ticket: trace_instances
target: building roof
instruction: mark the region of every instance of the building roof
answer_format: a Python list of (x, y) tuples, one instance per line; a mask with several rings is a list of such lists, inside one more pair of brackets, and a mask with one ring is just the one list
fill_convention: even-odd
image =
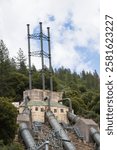
[[(28, 104), (28, 106), (48, 106), (48, 102), (46, 101), (29, 101)], [(51, 107), (57, 107), (64, 108), (68, 108), (68, 107), (59, 103), (52, 101), (50, 103)]]

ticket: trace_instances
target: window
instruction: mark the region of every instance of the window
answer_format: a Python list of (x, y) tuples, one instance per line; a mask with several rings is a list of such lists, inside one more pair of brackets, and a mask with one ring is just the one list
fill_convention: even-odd
[(44, 108), (41, 108), (41, 112), (44, 112)]
[(63, 113), (65, 111), (62, 109), (60, 109), (61, 113)]
[(54, 109), (54, 113), (58, 112), (57, 111), (57, 109)]
[(38, 111), (38, 107), (35, 107), (35, 111)]

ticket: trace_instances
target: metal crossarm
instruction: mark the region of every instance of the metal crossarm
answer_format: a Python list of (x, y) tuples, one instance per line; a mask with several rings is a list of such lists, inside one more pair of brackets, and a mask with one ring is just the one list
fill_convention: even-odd
[(29, 34), (29, 38), (37, 40), (40, 40), (41, 39), (41, 35), (43, 39), (44, 40), (48, 41), (49, 37), (42, 33), (35, 33), (33, 34)]
[(39, 51), (32, 51), (31, 54), (31, 56), (35, 56), (40, 57), (41, 56), (41, 52)]
[[(45, 85), (45, 76), (44, 67), (45, 65), (44, 58), (48, 58), (49, 60), (49, 64), (50, 80), (50, 98), (51, 100), (53, 88), (52, 73), (51, 55), (50, 37), (50, 34), (49, 27), (47, 27), (47, 35), (43, 34), (42, 26), (42, 22), (39, 23), (40, 27), (40, 31), (41, 32), (37, 33), (30, 34), (30, 26), (31, 25), (27, 24), (27, 29), (28, 45), (28, 49), (29, 65), (29, 87), (30, 91), (32, 88), (32, 79), (31, 64), (31, 56), (34, 56), (41, 57), (42, 73), (42, 86), (44, 92), (46, 86)], [(40, 42), (40, 51), (31, 51), (30, 42), (31, 39), (35, 40), (39, 40)], [(44, 45), (43, 41), (47, 41), (48, 45), (48, 49), (47, 51), (49, 52), (45, 52), (44, 49), (44, 48), (43, 44)], [(44, 95), (43, 98), (44, 100)]]
[(40, 34), (38, 33), (33, 33), (35, 34), (31, 34), (30, 33), (29, 38), (37, 40), (40, 40)]
[(48, 39), (49, 37), (42, 33), (42, 37), (43, 39), (48, 41)]

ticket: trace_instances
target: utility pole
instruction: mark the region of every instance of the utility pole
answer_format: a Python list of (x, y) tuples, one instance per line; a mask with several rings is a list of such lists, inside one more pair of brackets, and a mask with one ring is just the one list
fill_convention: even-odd
[(44, 60), (43, 47), (43, 37), (42, 26), (42, 22), (40, 22), (40, 42), (41, 50), (41, 54), (42, 68), (42, 86), (44, 92), (45, 90), (45, 81), (44, 68)]
[(32, 79), (31, 66), (31, 57), (30, 44), (30, 26), (31, 25), (27, 24), (27, 30), (28, 44), (28, 53), (29, 67), (29, 90), (33, 89), (32, 88)]

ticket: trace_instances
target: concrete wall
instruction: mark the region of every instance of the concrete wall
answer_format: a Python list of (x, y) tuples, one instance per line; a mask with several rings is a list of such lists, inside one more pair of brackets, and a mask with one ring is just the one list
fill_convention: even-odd
[(84, 137), (84, 140), (86, 140), (86, 142), (90, 142), (93, 140), (91, 138), (89, 129), (92, 127), (93, 127), (97, 130), (99, 131), (99, 129), (98, 124), (97, 124), (91, 119), (80, 118), (75, 125), (77, 127), (78, 127), (81, 133)]
[[(68, 123), (67, 112), (68, 112), (68, 108), (63, 108), (55, 107), (51, 107), (51, 111), (52, 111), (59, 122), (61, 122)], [(54, 111), (57, 110), (57, 112)], [(61, 110), (62, 108), (62, 112)]]
[(44, 118), (45, 114), (45, 106), (39, 106), (41, 107), (37, 106), (33, 106), (31, 107), (32, 117), (32, 122), (35, 121), (44, 122), (45, 120), (45, 116)]
[[(45, 106), (33, 106), (31, 107), (32, 117), (32, 121), (37, 121), (44, 122), (45, 120), (45, 110), (48, 108)], [(55, 107), (51, 107), (51, 111), (52, 111), (59, 122), (63, 122), (68, 123), (67, 114), (68, 108), (62, 108)], [(62, 113), (61, 110), (61, 108), (62, 109)]]
[(18, 114), (17, 119), (17, 123), (20, 124), (21, 122), (25, 122), (28, 126), (30, 128), (31, 128), (31, 124), (29, 115), (27, 114)]
[[(44, 98), (48, 96), (49, 98), (50, 94), (50, 91), (48, 90), (42, 91), (44, 90), (37, 89), (33, 89), (31, 90), (27, 90), (23, 92), (23, 98), (27, 97), (25, 96), (30, 96), (28, 97), (32, 100), (39, 100), (39, 101), (43, 100), (43, 96)], [(59, 102), (57, 101), (62, 99), (62, 94), (64, 93), (60, 92), (52, 92), (52, 96), (51, 100), (57, 102)]]

